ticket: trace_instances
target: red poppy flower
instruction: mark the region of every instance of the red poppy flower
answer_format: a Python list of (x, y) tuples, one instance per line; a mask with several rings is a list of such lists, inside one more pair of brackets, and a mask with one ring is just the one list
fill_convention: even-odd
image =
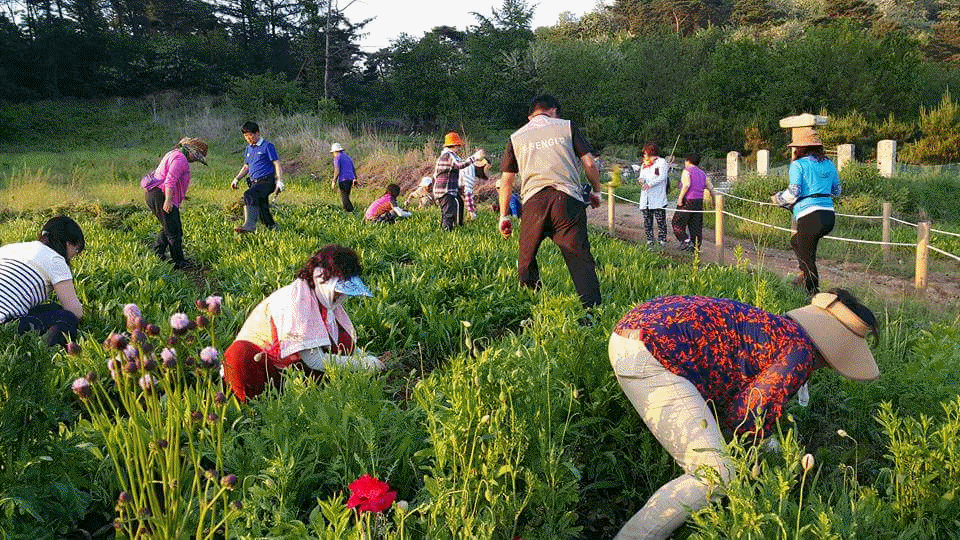
[(396, 498), (397, 492), (389, 490), (390, 486), (386, 483), (381, 481), (366, 474), (365, 474), (349, 485), (351, 495), (346, 505), (351, 508), (358, 508), (362, 513), (367, 511), (377, 513), (389, 508)]

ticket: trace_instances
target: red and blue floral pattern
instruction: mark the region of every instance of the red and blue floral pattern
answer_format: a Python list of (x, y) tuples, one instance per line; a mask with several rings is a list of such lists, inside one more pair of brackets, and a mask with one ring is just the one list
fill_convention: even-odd
[(762, 431), (769, 434), (789, 398), (803, 385), (813, 371), (816, 362), (813, 342), (795, 321), (734, 300), (694, 296), (667, 296), (654, 299), (637, 306), (624, 316), (614, 330), (618, 335), (641, 340), (653, 356), (671, 372), (689, 380), (707, 401), (712, 403), (722, 423), (740, 433), (753, 432), (756, 423), (762, 422)]

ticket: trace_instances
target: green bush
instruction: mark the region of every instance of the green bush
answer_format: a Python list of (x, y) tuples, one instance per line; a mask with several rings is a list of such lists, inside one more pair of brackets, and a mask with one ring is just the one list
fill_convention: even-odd
[(303, 109), (308, 102), (308, 97), (301, 84), (296, 81), (289, 81), (283, 75), (275, 74), (262, 74), (242, 77), (230, 77), (227, 95), (234, 107), (251, 117), (272, 113), (289, 114)]

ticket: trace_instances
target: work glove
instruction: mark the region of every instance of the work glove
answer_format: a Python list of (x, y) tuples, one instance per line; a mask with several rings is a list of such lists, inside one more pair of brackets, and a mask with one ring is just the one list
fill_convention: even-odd
[(485, 150), (481, 148), (474, 152), (471, 157), (474, 162), (484, 159), (486, 155)]

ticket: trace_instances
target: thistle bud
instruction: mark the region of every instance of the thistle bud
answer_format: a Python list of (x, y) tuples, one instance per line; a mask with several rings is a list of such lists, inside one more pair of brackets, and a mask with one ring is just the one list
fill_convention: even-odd
[(71, 355), (75, 356), (81, 354), (81, 348), (78, 343), (73, 342), (69, 342), (66, 346), (66, 352)]
[(195, 323), (196, 327), (201, 328), (205, 328), (209, 325), (209, 321), (206, 317), (202, 315), (198, 315), (195, 319)]
[(231, 489), (237, 484), (238, 479), (235, 474), (229, 474), (224, 476), (221, 480), (221, 485), (226, 488)]
[(151, 336), (156, 336), (160, 334), (160, 327), (155, 324), (150, 323), (145, 325), (145, 329), (146, 333)]
[(71, 387), (73, 391), (76, 395), (82, 399), (86, 399), (92, 395), (92, 390), (89, 381), (85, 378), (79, 378), (74, 380)]

